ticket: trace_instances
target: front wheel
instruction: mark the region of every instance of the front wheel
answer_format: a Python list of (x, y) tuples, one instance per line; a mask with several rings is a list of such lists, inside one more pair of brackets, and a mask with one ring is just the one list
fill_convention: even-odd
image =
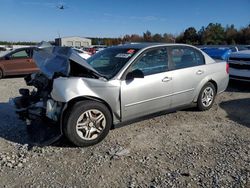
[(215, 86), (212, 83), (208, 82), (208, 83), (204, 85), (200, 92), (197, 103), (197, 106), (199, 110), (203, 111), (207, 110), (211, 108), (214, 102), (216, 94)]
[(90, 101), (86, 100), (81, 102), (76, 103), (67, 113), (64, 123), (64, 133), (67, 138), (74, 144), (81, 147), (90, 146), (96, 144), (104, 139), (108, 133), (111, 127), (112, 121), (111, 114), (109, 110), (104, 104), (94, 101)]

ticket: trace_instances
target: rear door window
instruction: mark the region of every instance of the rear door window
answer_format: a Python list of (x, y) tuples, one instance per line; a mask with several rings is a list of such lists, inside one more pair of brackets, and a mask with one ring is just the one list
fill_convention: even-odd
[(170, 47), (169, 49), (170, 59), (170, 66), (172, 70), (197, 66), (205, 64), (204, 58), (202, 54), (202, 53), (197, 50), (190, 47), (185, 47), (178, 46), (174, 47)]

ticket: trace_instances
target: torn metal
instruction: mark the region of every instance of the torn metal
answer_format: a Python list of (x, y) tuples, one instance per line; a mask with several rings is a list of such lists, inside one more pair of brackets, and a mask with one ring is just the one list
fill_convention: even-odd
[[(120, 83), (118, 80), (107, 81), (105, 77), (93, 68), (71, 48), (67, 47), (53, 47), (43, 43), (34, 49), (33, 58), (40, 70), (40, 72), (29, 75), (25, 77), (25, 81), (28, 86), (33, 86), (32, 90), (21, 88), (19, 92), (21, 96), (11, 99), (11, 103), (15, 105), (17, 115), (18, 113), (20, 119), (24, 120), (29, 126), (33, 126), (38, 118), (40, 122), (45, 122), (44, 126), (52, 125), (60, 128), (55, 130), (60, 130), (60, 132), (52, 135), (62, 135), (62, 119), (63, 113), (66, 109), (70, 101), (79, 97), (83, 97), (95, 100), (101, 99), (110, 105), (110, 107), (114, 113), (113, 121), (119, 121), (120, 117), (119, 93)], [(47, 128), (44, 130), (52, 130)]]
[(94, 69), (76, 52), (69, 47), (54, 47), (56, 46), (45, 47), (43, 43), (42, 45), (38, 46), (34, 51), (33, 58), (38, 67), (41, 71), (43, 73), (50, 79), (52, 79), (55, 74), (57, 75), (64, 76), (69, 76), (71, 71), (71, 67), (70, 64), (72, 63), (76, 63), (81, 66), (85, 68), (89, 71), (100, 77), (104, 77)]

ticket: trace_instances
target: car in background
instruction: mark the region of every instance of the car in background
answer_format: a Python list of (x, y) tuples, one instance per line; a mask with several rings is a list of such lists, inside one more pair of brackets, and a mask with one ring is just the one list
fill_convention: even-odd
[(70, 48), (64, 47), (53, 47), (47, 48), (37, 51), (35, 49), (33, 58), (42, 72), (30, 75), (25, 78), (27, 85), (37, 87), (36, 92), (31, 92), (26, 89), (20, 89), (21, 96), (12, 100), (16, 106), (19, 117), (27, 122), (35, 121), (38, 117), (42, 119), (48, 119), (54, 123), (68, 139), (77, 146), (89, 146), (97, 143), (104, 139), (113, 125), (117, 125), (155, 113), (178, 108), (195, 104), (199, 110), (203, 111), (211, 108), (215, 99), (216, 95), (224, 91), (227, 87), (229, 78), (228, 75), (228, 64), (224, 61), (219, 63), (197, 48), (189, 45), (181, 44), (164, 44), (143, 43), (139, 44), (130, 44), (111, 47), (97, 53), (85, 61), (77, 55), (75, 51)]
[(201, 48), (201, 50), (208, 54), (208, 55), (214, 59), (225, 60), (227, 61), (229, 56), (231, 53), (232, 52), (230, 48), (216, 48), (204, 47), (206, 48)]
[(32, 58), (33, 52), (33, 48), (31, 47), (27, 47), (29, 48), (21, 48), (15, 49), (11, 51), (6, 51), (0, 55), (0, 78), (3, 78), (4, 76), (15, 75), (20, 75), (32, 73), (36, 72), (39, 70), (36, 65)]
[(96, 45), (95, 47), (94, 45), (95, 53), (96, 53), (101, 51), (107, 48), (107, 46), (103, 45)]
[(6, 51), (6, 48), (4, 47), (0, 47), (0, 52), (5, 51)]
[(245, 50), (249, 49), (245, 46), (232, 46), (228, 48), (231, 49), (232, 52), (236, 52)]
[(105, 45), (94, 45), (90, 47), (85, 47), (83, 50), (87, 51), (90, 55), (94, 55), (94, 54), (103, 50), (107, 48), (107, 46)]
[(82, 49), (91, 55), (91, 56), (95, 54), (96, 53), (96, 49), (92, 47), (86, 47)]
[(249, 51), (250, 49), (250, 45), (248, 45), (244, 47), (247, 48)]
[(245, 50), (243, 51), (235, 52), (230, 55), (228, 60), (229, 66), (229, 73), (230, 79), (235, 80), (245, 81), (250, 82), (250, 50)]
[(211, 46), (200, 46), (199, 48), (205, 52), (211, 57), (215, 59), (224, 60), (228, 61), (229, 56), (232, 52), (236, 52), (246, 50), (248, 49), (247, 46), (237, 45), (239, 46), (228, 46), (218, 45), (215, 45)]
[(82, 58), (87, 59), (92, 56), (90, 54), (90, 53), (86, 51), (76, 48), (71, 48), (78, 53)]

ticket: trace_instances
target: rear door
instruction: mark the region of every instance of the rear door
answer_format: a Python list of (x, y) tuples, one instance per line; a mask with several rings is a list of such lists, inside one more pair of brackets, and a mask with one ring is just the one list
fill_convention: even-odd
[(189, 104), (193, 101), (195, 93), (194, 92), (196, 88), (201, 81), (206, 76), (205, 67), (205, 61), (204, 57), (201, 52), (194, 48), (185, 46), (173, 46), (168, 48), (169, 60), (172, 78), (173, 85), (172, 90), (173, 91), (172, 106), (173, 107)]
[(3, 65), (5, 70), (5, 74), (8, 75), (12, 75), (25, 74), (33, 72), (38, 70), (34, 62), (31, 57), (32, 55), (32, 50), (30, 49), (18, 49), (20, 50), (16, 50), (9, 55), (7, 59), (3, 62)]
[(142, 71), (144, 75), (144, 78), (135, 78), (131, 80), (125, 79), (121, 81), (121, 101), (122, 117), (122, 121), (124, 121), (140, 117), (149, 114), (163, 110), (169, 108), (171, 104), (171, 99), (172, 87), (171, 76), (168, 70), (168, 60), (167, 49), (161, 47), (144, 52), (130, 67), (127, 72), (128, 73), (138, 69)]

